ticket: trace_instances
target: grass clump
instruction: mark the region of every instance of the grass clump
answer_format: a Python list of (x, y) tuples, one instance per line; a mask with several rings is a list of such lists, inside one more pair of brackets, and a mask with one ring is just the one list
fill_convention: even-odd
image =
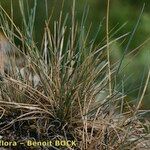
[[(108, 25), (107, 28), (107, 42), (102, 46), (96, 43), (97, 35), (98, 30), (93, 38), (89, 38), (91, 27), (86, 30), (86, 20), (87, 12), (84, 12), (81, 24), (75, 19), (75, 3), (73, 3), (71, 19), (67, 14), (64, 18), (63, 9), (60, 13), (58, 20), (53, 22), (53, 27), (49, 27), (50, 19), (46, 20), (43, 35), (43, 40), (41, 43), (41, 50), (37, 47), (33, 37), (34, 29), (34, 22), (36, 15), (36, 0), (34, 6), (30, 13), (25, 18), (23, 1), (19, 1), (23, 22), (23, 26), (22, 30), (18, 28), (2, 7), (1, 8), (1, 28), (9, 40), (11, 45), (15, 48), (23, 60), (23, 64), (21, 67), (17, 64), (11, 63), (12, 68), (8, 72), (0, 83), (1, 94), (0, 101), (1, 120), (0, 129), (0, 134), (2, 139), (11, 141), (15, 139), (18, 143), (23, 141), (25, 145), (18, 145), (17, 149), (84, 149), (88, 150), (99, 149), (145, 149), (149, 147), (148, 143), (149, 137), (149, 122), (141, 119), (141, 114), (145, 112), (138, 111), (143, 95), (142, 95), (138, 106), (132, 107), (126, 99), (127, 95), (115, 90), (114, 84), (118, 63), (110, 64), (109, 53), (109, 46), (113, 43), (120, 40), (124, 40), (128, 34), (120, 35), (118, 38), (111, 41), (108, 36)], [(50, 146), (34, 146), (28, 147), (25, 142), (29, 140), (42, 141), (52, 141), (53, 143), (57, 140), (61, 141), (66, 140), (76, 141), (77, 144), (72, 146), (71, 145), (59, 146), (53, 144)], [(21, 43), (21, 47), (15, 47), (14, 38), (18, 38)], [(149, 79), (149, 75), (143, 93), (145, 92)], [(10, 147), (14, 150), (16, 147)], [(67, 23), (71, 20), (70, 24)]]

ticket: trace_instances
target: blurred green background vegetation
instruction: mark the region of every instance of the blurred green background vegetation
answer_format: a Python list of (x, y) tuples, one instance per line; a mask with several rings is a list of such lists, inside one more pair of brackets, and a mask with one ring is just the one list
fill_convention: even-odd
[[(150, 37), (150, 0), (110, 0), (110, 12), (109, 29), (112, 30), (112, 35), (116, 31), (122, 26), (124, 27), (116, 33), (111, 39), (128, 32), (132, 32), (133, 28), (134, 28), (142, 8), (142, 7), (145, 2), (145, 8), (143, 13), (137, 30), (133, 38), (129, 47), (128, 52), (136, 48), (140, 45), (146, 40)], [(130, 56), (123, 60), (123, 65), (129, 64), (127, 66), (120, 74), (121, 79), (120, 82), (123, 82), (125, 92), (131, 97), (136, 100), (139, 99), (147, 76), (148, 69), (150, 66), (150, 42), (147, 42), (142, 48), (138, 48), (138, 55), (134, 56)], [(81, 22), (82, 15), (84, 9), (89, 9), (87, 21), (86, 24), (88, 25), (84, 28), (88, 29), (92, 22), (92, 27), (90, 36), (96, 33), (100, 22), (102, 22), (102, 29), (98, 36), (97, 42), (102, 41), (105, 35), (105, 28), (107, 0), (76, 0), (76, 17), (79, 22)], [(52, 25), (54, 21), (58, 19), (62, 6), (63, 0), (37, 0), (37, 11), (35, 25), (35, 29), (34, 38), (38, 46), (41, 44), (42, 38), (44, 31), (45, 21), (52, 12), (53, 9), (53, 15), (50, 24)], [(22, 20), (18, 0), (4, 0), (0, 2), (3, 7), (7, 12), (9, 14), (11, 14), (11, 2), (13, 5), (13, 17), (14, 21), (19, 28), (22, 28)], [(129, 37), (122, 43), (116, 43), (111, 45), (112, 55), (112, 59), (116, 60), (122, 57), (124, 51), (128, 41)], [(72, 4), (72, 0), (64, 0), (63, 14), (65, 15), (67, 12), (70, 16)], [(144, 99), (143, 107), (149, 109), (150, 107), (150, 83)], [(32, 9), (34, 0), (24, 0), (26, 6), (30, 6), (28, 7)], [(47, 15), (46, 8), (46, 3), (47, 5), (48, 14)], [(28, 13), (28, 9), (25, 9), (26, 13)]]

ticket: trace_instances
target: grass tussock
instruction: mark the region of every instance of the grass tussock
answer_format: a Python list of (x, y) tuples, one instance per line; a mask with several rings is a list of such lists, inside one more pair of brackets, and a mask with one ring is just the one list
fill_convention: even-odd
[[(149, 75), (148, 75), (144, 90), (138, 105), (130, 105), (125, 94), (115, 90), (115, 82), (116, 74), (120, 61), (115, 62), (111, 64), (109, 56), (109, 46), (116, 41), (124, 40), (129, 34), (120, 35), (118, 38), (111, 40), (108, 35), (108, 21), (107, 24), (107, 41), (105, 45), (96, 44), (97, 36), (100, 29), (97, 30), (95, 35), (91, 40), (90, 35), (91, 26), (87, 30), (86, 21), (87, 12), (83, 13), (82, 23), (78, 23), (75, 17), (75, 4), (74, 2), (70, 18), (67, 14), (64, 18), (63, 9), (60, 13), (58, 20), (53, 22), (53, 26), (50, 26), (50, 19), (45, 20), (45, 24), (43, 36), (43, 41), (41, 41), (41, 49), (37, 47), (33, 37), (34, 29), (34, 22), (36, 15), (36, 2), (30, 13), (25, 18), (23, 1), (19, 0), (19, 4), (23, 20), (23, 29), (19, 29), (15, 24), (12, 19), (1, 6), (0, 9), (1, 13), (0, 17), (1, 23), (1, 28), (9, 40), (10, 45), (17, 50), (17, 54), (23, 59), (21, 67), (18, 63), (10, 62), (11, 67), (7, 71), (0, 82), (0, 131), (1, 139), (10, 141), (15, 140), (19, 142), (24, 142), (28, 140), (44, 141), (51, 140), (75, 140), (77, 144), (73, 147), (69, 146), (59, 146), (53, 145), (50, 147), (30, 147), (30, 149), (72, 149), (91, 150), (97, 149), (101, 150), (122, 149), (126, 150), (145, 149), (149, 149), (149, 131), (150, 123), (142, 119), (142, 115), (146, 111), (140, 111), (139, 108), (149, 80)], [(21, 43), (21, 47), (15, 47), (14, 38), (18, 38)], [(29, 149), (26, 145), (18, 145), (18, 149)], [(68, 25), (68, 20), (72, 21)], [(14, 58), (17, 58), (15, 53)]]

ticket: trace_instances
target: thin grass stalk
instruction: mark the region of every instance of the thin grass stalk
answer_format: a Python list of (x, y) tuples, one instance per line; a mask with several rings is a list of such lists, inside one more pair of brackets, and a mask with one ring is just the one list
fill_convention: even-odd
[(110, 0), (108, 0), (107, 3), (107, 7), (106, 22), (106, 41), (107, 49), (106, 47), (107, 51), (107, 55), (108, 67), (108, 77), (109, 91), (110, 97), (112, 94), (112, 87), (111, 83), (112, 85), (111, 76), (111, 70), (110, 55), (109, 40), (109, 16), (110, 4)]
[(137, 106), (136, 109), (135, 113), (138, 111), (141, 105), (146, 91), (150, 80), (150, 68), (148, 74), (146, 81), (142, 94)]

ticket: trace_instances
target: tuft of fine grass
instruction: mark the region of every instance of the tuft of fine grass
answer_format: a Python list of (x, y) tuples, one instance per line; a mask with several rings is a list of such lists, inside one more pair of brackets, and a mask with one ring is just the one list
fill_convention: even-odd
[[(78, 22), (75, 16), (75, 0), (73, 2), (71, 19), (67, 14), (64, 18), (63, 9), (60, 11), (60, 15), (57, 21), (54, 21), (53, 26), (49, 26), (51, 16), (45, 23), (43, 37), (43, 41), (41, 41), (41, 50), (37, 47), (33, 37), (37, 1), (35, 0), (35, 4), (32, 10), (28, 12), (28, 17), (25, 17), (24, 8), (24, 2), (20, 0), (19, 4), (23, 21), (23, 28), (19, 29), (15, 24), (12, 19), (1, 6), (1, 28), (11, 43), (18, 51), (24, 61), (23, 67), (17, 64), (11, 63), (12, 69), (5, 75), (0, 83), (0, 109), (1, 115), (0, 134), (3, 140), (15, 140), (19, 142), (24, 142), (30, 139), (40, 141), (53, 140), (75, 140), (77, 144), (73, 147), (67, 146), (61, 147), (52, 146), (53, 149), (79, 149), (83, 150), (104, 149), (145, 149), (149, 147), (149, 131), (150, 123), (141, 119), (141, 115), (146, 112), (138, 111), (149, 80), (149, 74), (141, 98), (137, 107), (132, 105), (126, 100), (127, 96), (123, 93), (112, 89), (111, 85), (113, 85), (117, 69), (118, 62), (110, 65), (110, 59), (108, 59), (109, 52), (105, 50), (113, 43), (122, 40), (127, 37), (128, 33), (120, 36), (112, 41), (109, 39), (107, 30), (107, 41), (105, 45), (101, 46), (95, 42), (97, 38), (97, 33), (91, 40), (90, 35), (91, 26), (86, 30), (86, 21), (84, 18), (87, 13), (85, 10), (81, 23)], [(16, 47), (13, 38), (18, 38), (21, 42), (22, 47)], [(46, 149), (46, 147), (36, 147), (36, 149)], [(17, 148), (24, 149), (27, 146)], [(67, 23), (71, 20), (70, 24)]]

